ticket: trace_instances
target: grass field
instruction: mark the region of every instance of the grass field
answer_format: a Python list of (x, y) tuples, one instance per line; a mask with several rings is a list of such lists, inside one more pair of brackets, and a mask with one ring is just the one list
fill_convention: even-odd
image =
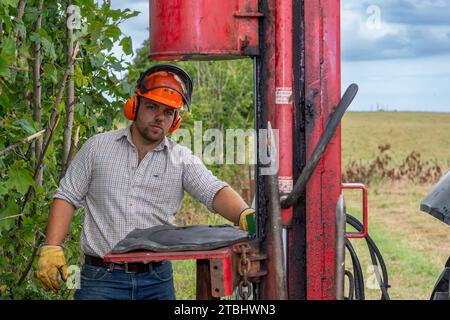
[[(450, 253), (450, 227), (419, 210), (420, 201), (431, 189), (434, 184), (430, 183), (418, 185), (408, 181), (392, 182), (387, 181), (369, 186), (369, 197), (370, 233), (383, 253), (389, 272), (392, 287), (390, 291), (392, 299), (429, 299), (436, 280), (441, 272)], [(424, 161), (435, 161), (441, 165), (444, 174), (450, 167), (450, 114), (441, 113), (413, 113), (377, 112), (375, 113), (348, 113), (344, 118), (342, 129), (343, 168), (352, 160), (359, 160), (369, 163), (378, 153), (378, 145), (390, 144), (393, 162), (399, 163), (413, 151), (420, 153)], [(368, 258), (363, 243), (358, 243), (358, 248), (364, 257), (363, 264), (369, 265)], [(347, 196), (351, 207), (357, 207), (354, 193)], [(368, 290), (369, 298), (379, 298), (379, 292)]]
[[(433, 287), (450, 253), (450, 227), (419, 211), (420, 200), (432, 189), (433, 183), (417, 184), (407, 181), (384, 181), (369, 186), (369, 206), (370, 224), (369, 231), (382, 253), (389, 271), (391, 288), (390, 293), (392, 299), (429, 299)], [(342, 129), (343, 163), (344, 168), (353, 160), (369, 163), (379, 154), (378, 145), (391, 144), (392, 163), (401, 163), (407, 155), (414, 151), (421, 154), (421, 159), (435, 161), (439, 163), (445, 173), (450, 166), (450, 114), (423, 113), (377, 112), (375, 113), (349, 113), (344, 117)], [(191, 261), (174, 262), (177, 299), (195, 299), (195, 263)], [(208, 213), (189, 198), (176, 220), (184, 224), (202, 223), (215, 224), (226, 222), (219, 217)], [(365, 244), (362, 240), (353, 240), (361, 260), (365, 272), (370, 263)], [(348, 209), (358, 217), (359, 195), (352, 192), (345, 193)], [(380, 295), (378, 290), (366, 289), (367, 299), (378, 299)]]
[(413, 151), (419, 152), (424, 160), (436, 160), (450, 168), (450, 113), (428, 113), (406, 112), (351, 112), (344, 116), (342, 127), (342, 158), (344, 167), (352, 160), (371, 161), (378, 153), (378, 145), (390, 144), (393, 152), (394, 159), (398, 162), (404, 159), (407, 155)]

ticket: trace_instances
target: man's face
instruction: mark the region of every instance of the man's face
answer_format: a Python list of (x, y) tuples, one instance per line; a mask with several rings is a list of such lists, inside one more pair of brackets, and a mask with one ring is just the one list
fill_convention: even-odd
[(140, 104), (136, 120), (134, 121), (134, 125), (141, 136), (150, 143), (161, 141), (170, 128), (173, 122), (176, 110), (154, 101), (140, 96)]

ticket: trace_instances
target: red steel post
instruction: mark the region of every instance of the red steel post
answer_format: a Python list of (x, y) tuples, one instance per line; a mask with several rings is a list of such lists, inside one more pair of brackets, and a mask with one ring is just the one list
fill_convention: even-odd
[[(293, 88), (292, 42), (293, 36), (292, 13), (292, 0), (276, 0), (275, 4), (276, 8), (275, 31), (275, 96), (276, 120), (275, 124), (279, 131), (279, 187), (281, 195), (290, 193), (293, 188), (293, 141), (292, 137), (293, 129)], [(292, 218), (293, 208), (282, 209), (282, 221), (283, 225), (290, 225)]]
[[(340, 100), (340, 0), (304, 0), (305, 41), (305, 91), (307, 106), (310, 110), (306, 119), (306, 157), (310, 157), (323, 131), (327, 121), (333, 110)], [(341, 190), (341, 135), (339, 127), (335, 136), (331, 141), (322, 159), (311, 178), (306, 190), (306, 281), (307, 299), (334, 299), (335, 295), (334, 289), (335, 225), (335, 209)]]

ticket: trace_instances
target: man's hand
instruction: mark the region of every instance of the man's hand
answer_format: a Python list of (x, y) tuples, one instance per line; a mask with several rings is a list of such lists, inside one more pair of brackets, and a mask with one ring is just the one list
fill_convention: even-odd
[(68, 271), (63, 249), (61, 246), (53, 245), (45, 245), (40, 248), (40, 254), (37, 276), (40, 281), (45, 288), (57, 292), (60, 288), (60, 283), (59, 274), (63, 280), (66, 281), (68, 276)]
[(239, 226), (241, 230), (246, 231), (250, 233), (256, 233), (256, 213), (254, 209), (252, 208), (247, 208), (241, 212), (239, 219)]

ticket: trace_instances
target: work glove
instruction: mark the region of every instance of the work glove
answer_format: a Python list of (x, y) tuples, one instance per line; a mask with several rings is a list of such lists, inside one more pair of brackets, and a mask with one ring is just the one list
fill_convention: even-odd
[(61, 246), (53, 245), (45, 245), (40, 248), (39, 257), (40, 255), (37, 274), (38, 278), (44, 287), (49, 290), (56, 292), (60, 289), (60, 277), (65, 281), (67, 281), (68, 271), (63, 249)]
[(246, 231), (250, 233), (256, 233), (256, 213), (254, 209), (252, 208), (247, 208), (240, 213), (239, 224), (240, 229), (244, 231)]

